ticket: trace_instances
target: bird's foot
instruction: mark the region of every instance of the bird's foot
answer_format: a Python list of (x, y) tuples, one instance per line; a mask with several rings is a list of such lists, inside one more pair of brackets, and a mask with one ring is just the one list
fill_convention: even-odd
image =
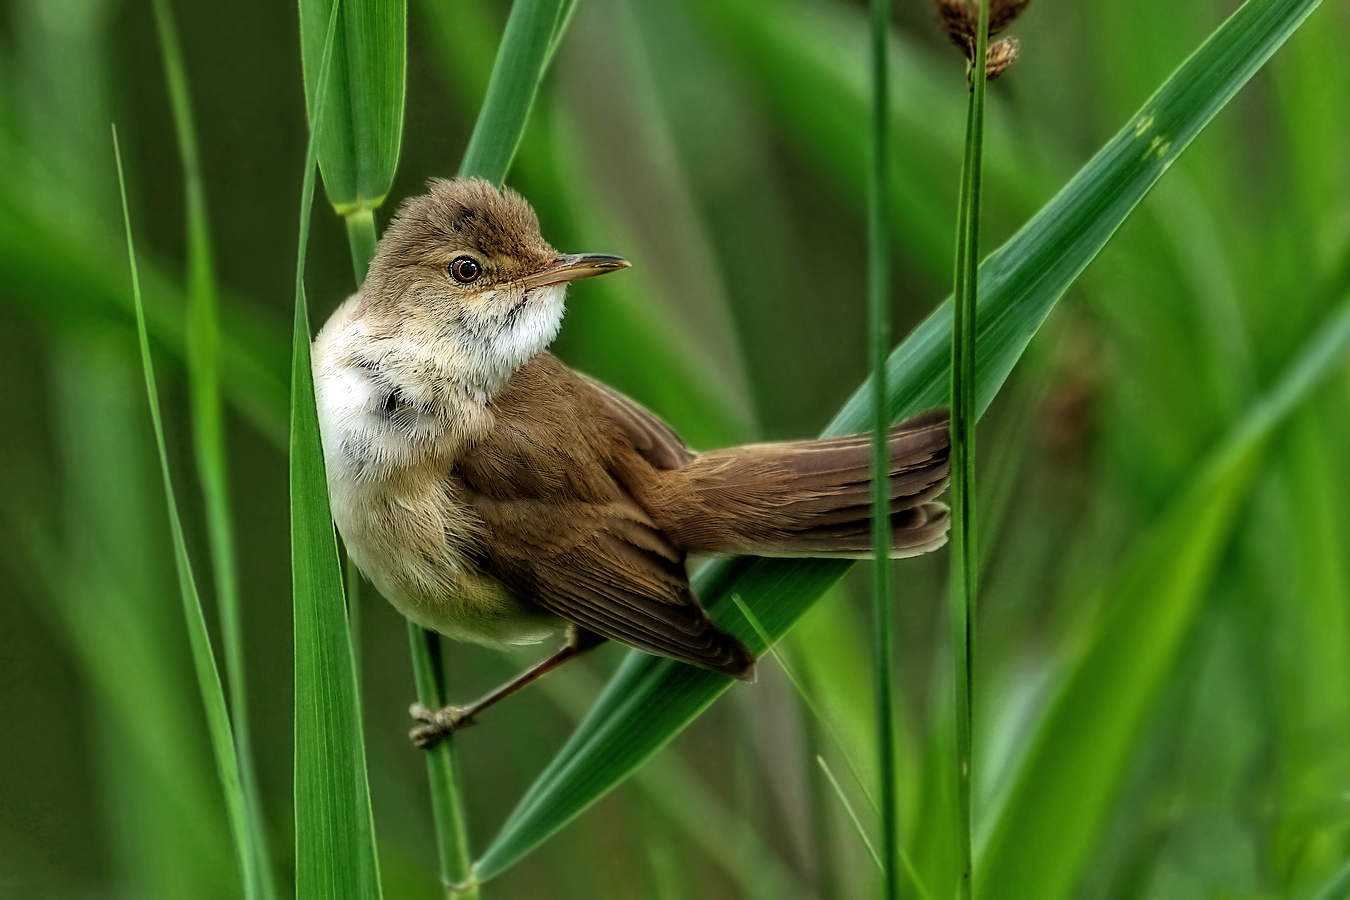
[(450, 706), (435, 710), (429, 710), (419, 703), (414, 703), (409, 710), (411, 716), (414, 720), (423, 723), (412, 728), (409, 734), (411, 741), (420, 749), (430, 749), (443, 738), (464, 727), (474, 724), (472, 709)]

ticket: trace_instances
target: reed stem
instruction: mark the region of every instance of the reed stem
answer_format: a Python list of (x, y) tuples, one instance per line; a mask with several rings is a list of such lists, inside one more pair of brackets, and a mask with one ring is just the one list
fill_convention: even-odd
[(872, 73), (871, 135), (872, 139), (868, 213), (869, 255), (869, 325), (874, 412), (875, 416), (872, 453), (874, 670), (881, 835), (879, 854), (886, 900), (897, 900), (900, 891), (899, 832), (895, 750), (894, 649), (891, 600), (889, 454), (889, 417), (887, 413), (885, 368), (890, 348), (889, 271), (889, 181), (887, 167), (889, 153), (887, 70), (890, 0), (871, 0)]
[(959, 875), (957, 896), (963, 900), (973, 896), (973, 827), (971, 789), (973, 758), (973, 708), (972, 687), (975, 653), (974, 627), (977, 603), (977, 551), (975, 543), (975, 424), (977, 419), (975, 354), (979, 251), (979, 226), (986, 78), (985, 66), (990, 0), (977, 0), (978, 14), (975, 49), (970, 71), (970, 92), (958, 222), (951, 373), (952, 409), (952, 505), (950, 614), (956, 732), (956, 822)]

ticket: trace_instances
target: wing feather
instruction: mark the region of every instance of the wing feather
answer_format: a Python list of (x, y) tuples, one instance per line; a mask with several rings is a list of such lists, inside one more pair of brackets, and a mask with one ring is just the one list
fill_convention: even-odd
[(516, 594), (595, 634), (650, 652), (746, 678), (753, 672), (754, 659), (738, 639), (716, 628), (690, 590), (684, 554), (650, 518), (614, 472), (645, 465), (650, 470), (680, 467), (696, 456), (662, 420), (619, 393), (566, 368), (545, 352), (521, 370), (492, 402), (497, 422), (490, 435), (458, 460), (454, 474), (464, 487), (463, 497), (484, 524), (484, 541), (474, 561)]

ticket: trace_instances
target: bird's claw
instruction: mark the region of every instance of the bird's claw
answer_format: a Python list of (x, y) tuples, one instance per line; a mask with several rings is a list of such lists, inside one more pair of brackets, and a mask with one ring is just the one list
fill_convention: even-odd
[(409, 735), (412, 742), (421, 749), (430, 749), (443, 738), (464, 727), (474, 724), (473, 714), (464, 708), (449, 706), (431, 711), (417, 702), (410, 707), (409, 713), (414, 720), (423, 723), (411, 729)]

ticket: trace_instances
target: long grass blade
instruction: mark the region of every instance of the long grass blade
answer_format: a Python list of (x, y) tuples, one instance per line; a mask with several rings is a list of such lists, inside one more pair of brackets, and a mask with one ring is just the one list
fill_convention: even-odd
[[(189, 380), (196, 461), (203, 492), (229, 694), (230, 712), (249, 827), (247, 853), (254, 858), (249, 872), (257, 880), (245, 883), (246, 897), (268, 900), (276, 895), (264, 820), (253, 759), (239, 591), (220, 385), (220, 351), (218, 297), (206, 198), (186, 70), (169, 0), (154, 0), (154, 10), (182, 165), (186, 195), (188, 266), (188, 344)], [(139, 329), (145, 316), (138, 316)]]
[(962, 899), (971, 897), (973, 877), (972, 778), (974, 638), (978, 571), (975, 507), (976, 378), (980, 211), (982, 191), (988, 28), (991, 0), (976, 0), (977, 18), (975, 46), (969, 69), (970, 85), (965, 149), (958, 216), (951, 354), (951, 569), (949, 607), (955, 733), (953, 771), (957, 812), (954, 822), (959, 874), (956, 894)]
[(496, 184), (502, 183), (518, 148), (539, 85), (572, 5), (568, 0), (516, 0), (509, 16), (481, 110), (460, 167), (460, 175), (482, 177)]
[[(976, 397), (978, 410), (986, 408), (1030, 340), (1063, 293), (1185, 147), (1318, 5), (1320, 0), (1249, 0), (1193, 54), (1108, 144), (1034, 218), (981, 265)], [(498, 875), (618, 783), (685, 726), (731, 684), (725, 677), (636, 652), (627, 659), (587, 718), (518, 805), (475, 868), (482, 880)], [(774, 638), (780, 637), (813, 601), (849, 568), (846, 562), (830, 560), (741, 560), (715, 561), (698, 574), (695, 587), (718, 621), (761, 653), (764, 648), (728, 599), (733, 591), (743, 596)], [(890, 357), (887, 369), (886, 413), (890, 421), (943, 401), (948, 389), (952, 319), (950, 305), (935, 311)], [(861, 387), (826, 430), (827, 435), (855, 432), (872, 424), (872, 385)]]
[(120, 150), (114, 128), (113, 138), (121, 196), (141, 356), (150, 411), (158, 451), (173, 544), (178, 583), (197, 681), (215, 756), (242, 881), (249, 898), (261, 897), (260, 886), (268, 876), (258, 868), (265, 863), (258, 853), (259, 840), (252, 830), (255, 824), (249, 813), (223, 688), (217, 668), (185, 540), (169, 463), (149, 341), (141, 303), (140, 282)]
[(1344, 356), (1350, 341), (1350, 303), (1345, 303), (1317, 329), (1275, 386), (1259, 399), (1198, 468), (1198, 473), (1139, 543), (1120, 572), (1104, 590), (1102, 620), (1050, 708), (1014, 778), (1014, 787), (979, 858), (982, 897), (1024, 896), (1051, 899), (1071, 897), (1126, 773), (1126, 759), (1199, 613), (1204, 592), (1221, 552), (1238, 524), (1240, 504), (1254, 483), (1266, 445), (1275, 431)]
[(889, 883), (891, 879), (886, 872), (886, 864), (876, 849), (853, 805), (849, 800), (840, 783), (823, 757), (817, 756), (816, 761), (847, 814), (851, 822), (878, 870), (888, 883), (886, 890), (891, 891)]
[[(293, 338), (290, 480), (295, 656), (295, 706), (296, 900), (315, 898), (377, 898), (381, 896), (353, 653), (344, 605), (343, 578), (329, 502), (310, 358), (310, 330), (304, 286), (304, 267), (315, 183), (317, 140), (326, 106), (313, 110), (302, 193), (295, 289), (295, 318)], [(316, 80), (320, 97), (327, 79), (341, 3), (335, 0), (331, 10), (325, 47)]]
[(764, 630), (751, 609), (736, 595), (732, 595), (732, 600), (762, 641), (768, 648), (766, 653), (773, 658), (794, 689), (821, 732), (828, 736), (849, 769), (856, 787), (863, 795), (873, 812), (879, 814), (880, 809), (876, 800), (868, 791), (867, 783), (840, 736), (829, 719), (824, 715), (812, 695)]
[[(92, 776), (100, 787), (98, 801), (61, 817), (113, 839), (50, 856), (23, 839), (42, 833), (38, 819), (25, 822), (6, 841), (5, 879), (20, 893), (63, 893), (56, 885), (27, 882), (22, 870), (44, 857), (53, 870), (73, 874), (93, 858), (123, 892), (148, 898), (239, 897), (238, 861), (208, 735), (197, 728), (202, 702), (184, 633), (182, 599), (174, 580), (160, 468), (147, 415), (116, 170), (107, 127), (109, 85), (102, 52), (117, 29), (104, 4), (57, 8), (41, 2), (20, 2), (7, 8), (4, 90), (9, 131), (3, 136), (3, 193), (47, 215), (44, 238), (55, 238), (57, 277), (48, 282), (17, 255), (3, 263), (6, 300), (25, 291), (43, 315), (59, 322), (84, 305), (65, 274), (89, 264), (103, 267), (98, 280), (122, 299), (119, 332), (97, 327), (56, 327), (42, 343), (51, 351), (32, 396), (42, 396), (43, 432), (50, 428), (50, 442), (39, 439), (20, 409), (9, 423), (4, 473), (6, 517), (31, 518), (55, 538), (40, 615), (56, 614), (89, 704), (77, 719), (79, 744), (62, 784), (76, 787)], [(34, 745), (43, 766), (5, 766), (24, 784), (42, 785), (47, 760), (60, 767), (61, 756), (48, 734)], [(19, 362), (30, 348), (6, 356), (8, 382), (16, 397), (25, 393)], [(30, 671), (11, 667), (6, 699), (20, 702)], [(24, 244), (24, 222), (0, 211), (0, 231)], [(11, 752), (33, 733), (8, 716)], [(25, 328), (0, 327), (11, 342), (32, 340)], [(27, 643), (10, 619), (0, 629), (7, 640)], [(5, 811), (23, 816), (21, 803), (6, 791)], [(33, 479), (49, 466), (59, 481), (46, 486)], [(62, 791), (44, 792), (43, 806), (59, 807)], [(13, 613), (17, 591), (3, 590), (5, 614)], [(72, 696), (58, 689), (54, 709), (63, 709)]]

